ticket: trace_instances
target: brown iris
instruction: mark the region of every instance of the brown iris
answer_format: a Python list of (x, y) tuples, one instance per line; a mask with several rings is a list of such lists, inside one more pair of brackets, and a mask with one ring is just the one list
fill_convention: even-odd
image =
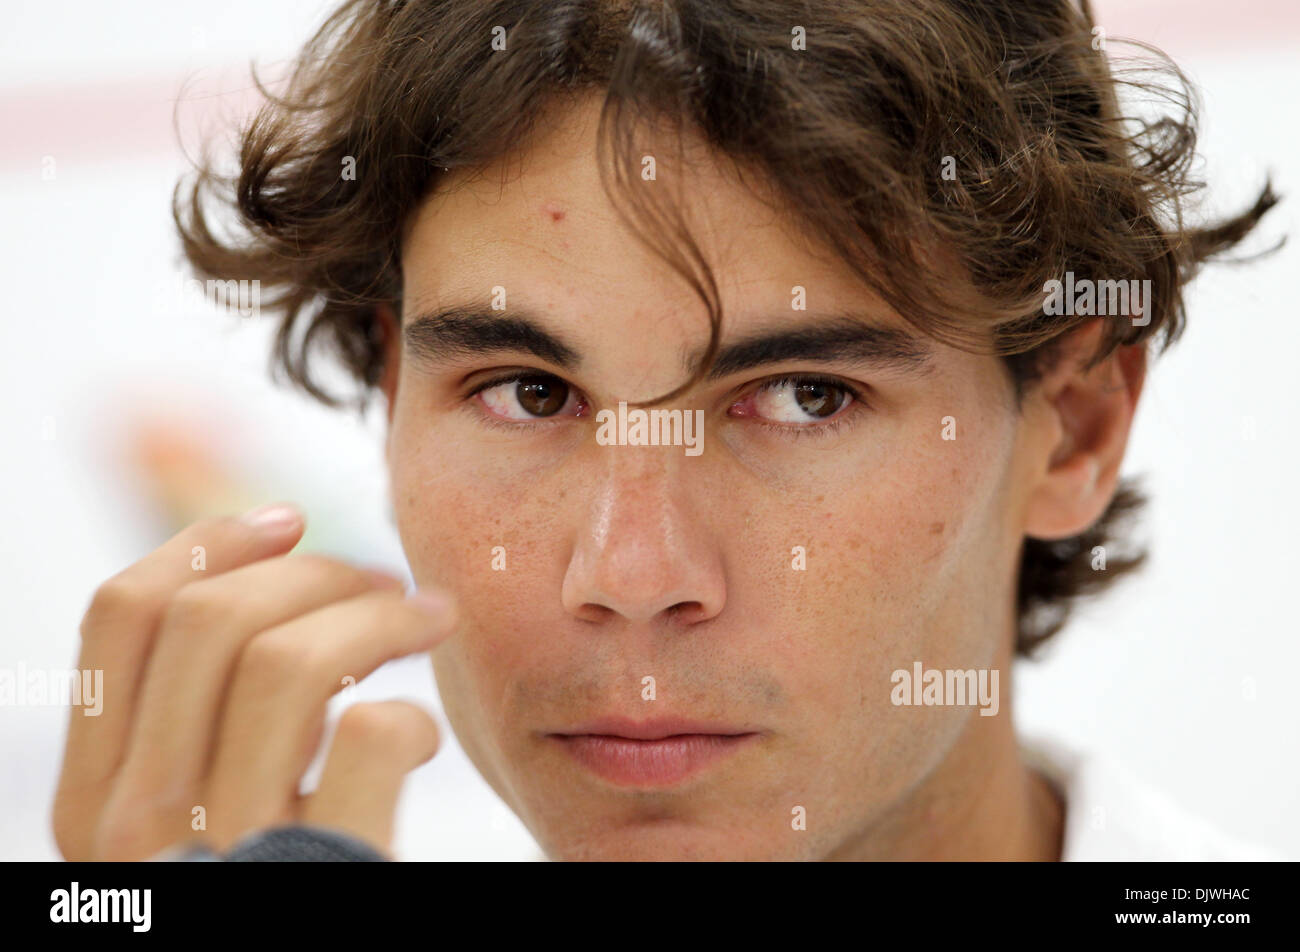
[(793, 389), (796, 401), (803, 411), (816, 418), (825, 418), (831, 416), (842, 406), (846, 393), (841, 389), (825, 383), (806, 382), (796, 384)]
[(568, 398), (569, 390), (568, 386), (555, 377), (543, 376), (527, 376), (519, 378), (516, 384), (516, 397), (521, 407), (531, 415), (539, 417), (551, 416), (563, 408)]

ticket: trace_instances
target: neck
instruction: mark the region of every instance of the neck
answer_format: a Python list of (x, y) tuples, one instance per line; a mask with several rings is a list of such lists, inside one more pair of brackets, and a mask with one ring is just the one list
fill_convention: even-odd
[[(973, 708), (960, 737), (938, 767), (866, 831), (827, 857), (834, 860), (990, 861), (1057, 861), (1061, 854), (1065, 806), (1048, 781), (1025, 764), (1019, 748), (1008, 702), (996, 716), (983, 717)], [(1010, 656), (997, 659), (1004, 675), (1009, 673)], [(1010, 677), (1002, 678), (1009, 696)]]

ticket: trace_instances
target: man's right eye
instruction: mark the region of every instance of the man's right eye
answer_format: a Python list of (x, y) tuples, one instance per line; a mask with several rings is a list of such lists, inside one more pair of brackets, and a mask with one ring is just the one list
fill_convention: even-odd
[(546, 374), (522, 374), (491, 382), (478, 389), (475, 394), (492, 415), (509, 421), (524, 422), (563, 415), (578, 416), (585, 407), (577, 392), (560, 378)]

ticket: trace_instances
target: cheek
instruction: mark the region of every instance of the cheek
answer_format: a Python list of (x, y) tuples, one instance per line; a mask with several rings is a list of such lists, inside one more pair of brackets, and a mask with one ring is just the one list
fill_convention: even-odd
[(558, 591), (546, 586), (555, 538), (560, 537), (561, 514), (568, 492), (554, 467), (539, 471), (522, 470), (500, 452), (449, 452), (447, 448), (466, 445), (454, 419), (429, 426), (410, 426), (400, 413), (394, 419), (389, 451), (390, 486), (396, 520), (415, 583), (451, 590), (462, 610), (458, 635), (438, 649), (439, 687), (450, 705), (471, 692), (482, 699), (500, 698), (506, 685), (520, 671), (544, 669), (548, 645), (545, 639), (519, 637), (519, 632), (545, 630), (548, 605), (559, 611)]
[[(894, 707), (891, 674), (920, 660), (928, 668), (984, 668), (993, 666), (1010, 617), (994, 610), (979, 616), (972, 611), (1006, 585), (1015, 551), (999, 526), (1012, 432), (1005, 418), (993, 412), (985, 419), (970, 418), (957, 441), (930, 440), (908, 427), (871, 464), (817, 469), (814, 493), (790, 493), (750, 509), (750, 522), (765, 529), (732, 536), (755, 548), (744, 555), (757, 563), (765, 550), (777, 553), (770, 575), (737, 579), (736, 606), (746, 605), (751, 631), (762, 632), (764, 656), (788, 697), (797, 698), (790, 758), (798, 762), (799, 793), (831, 817), (857, 808), (826, 793), (850, 787), (887, 802), (931, 770), (951, 744), (970, 713), (965, 707)], [(806, 570), (794, 569), (791, 547), (806, 546)]]
[(983, 429), (972, 418), (958, 441), (928, 441), (865, 497), (859, 536), (845, 540), (848, 547), (857, 542), (863, 556), (854, 561), (854, 577), (861, 590), (871, 593), (874, 619), (871, 625), (877, 643), (888, 649), (890, 667), (919, 659), (938, 667), (988, 666), (1005, 631), (994, 594), (1007, 586), (1006, 564), (1013, 554), (1005, 543), (998, 520), (1007, 470), (1008, 431), (993, 417)]
[(418, 388), (409, 388), (400, 400), (391, 428), (388, 456), (391, 496), (402, 541), (417, 583), (445, 586), (467, 596), (511, 591), (533, 574), (516, 570), (530, 563), (533, 550), (553, 529), (555, 508), (565, 495), (563, 485), (548, 485), (551, 467), (521, 467), (507, 446), (481, 445), (467, 437), (468, 424), (455, 413), (421, 415)]
[[(872, 452), (871, 460), (840, 461), (815, 471), (815, 493), (785, 493), (761, 510), (751, 507), (749, 519), (763, 530), (734, 534), (754, 548), (743, 561), (772, 564), (770, 574), (737, 579), (736, 604), (762, 606), (752, 615), (772, 637), (768, 646), (788, 678), (788, 690), (819, 708), (821, 717), (843, 717), (845, 710), (882, 713), (889, 707), (890, 673), (921, 659), (928, 667), (989, 667), (1006, 632), (1007, 616), (989, 594), (1007, 587), (1016, 551), (998, 519), (1004, 507), (1013, 425), (997, 407), (985, 414), (967, 413), (957, 440), (941, 440), (939, 427), (907, 426)], [(791, 548), (806, 547), (806, 570), (796, 570)], [(976, 614), (972, 607), (991, 604), (991, 609)]]

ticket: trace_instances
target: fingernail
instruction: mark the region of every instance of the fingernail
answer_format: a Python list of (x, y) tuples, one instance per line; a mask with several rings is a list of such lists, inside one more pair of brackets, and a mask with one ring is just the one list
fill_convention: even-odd
[(440, 592), (429, 590), (416, 590), (407, 596), (409, 601), (431, 617), (447, 625), (454, 621), (456, 616), (455, 605), (450, 597)]
[(295, 507), (282, 503), (274, 503), (254, 508), (240, 517), (240, 521), (248, 525), (262, 530), (279, 531), (287, 530), (300, 524), (302, 520), (301, 514)]

